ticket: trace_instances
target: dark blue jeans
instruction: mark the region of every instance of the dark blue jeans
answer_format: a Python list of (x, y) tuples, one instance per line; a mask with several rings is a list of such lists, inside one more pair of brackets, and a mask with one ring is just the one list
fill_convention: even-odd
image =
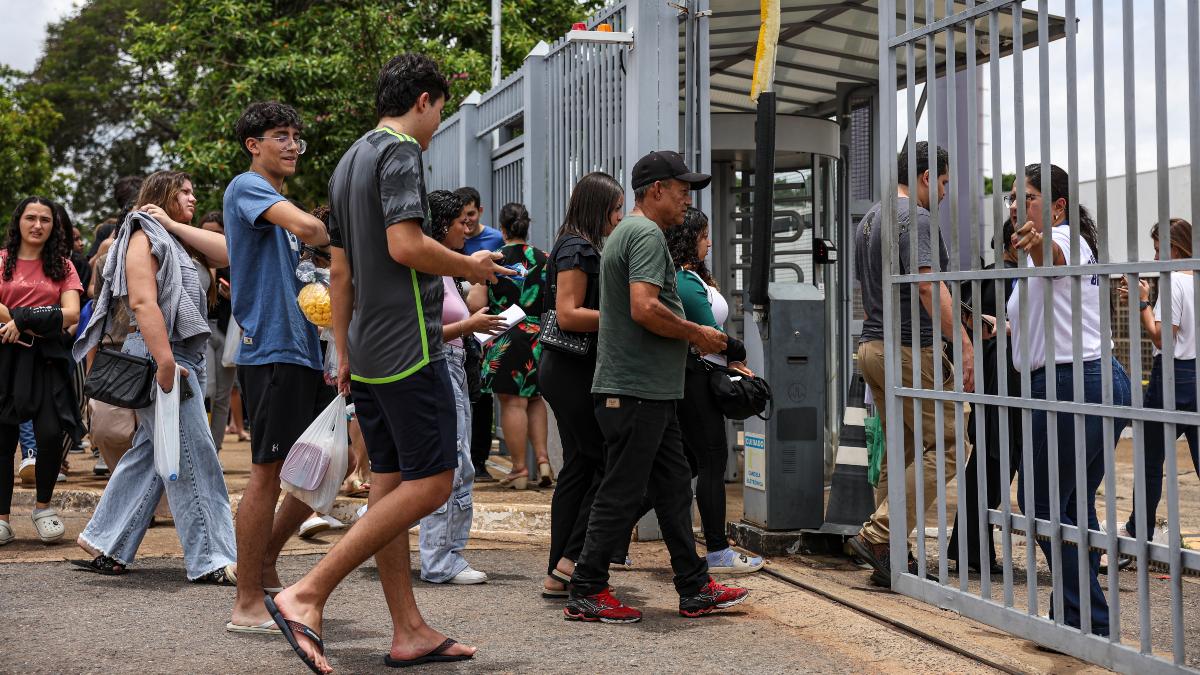
[[(1146, 536), (1152, 538), (1158, 504), (1161, 499), (1163, 487), (1165, 454), (1164, 443), (1165, 425), (1155, 422), (1145, 422), (1143, 429), (1146, 487), (1146, 511), (1139, 524), (1135, 509), (1131, 511), (1126, 527), (1131, 534), (1136, 534), (1140, 524), (1144, 524)], [(1175, 395), (1175, 411), (1196, 411), (1196, 359), (1174, 359)], [(1160, 353), (1154, 357), (1149, 385), (1145, 391), (1144, 408), (1162, 409), (1164, 398), (1162, 366), (1162, 357)], [(1175, 425), (1176, 436), (1172, 443), (1181, 435), (1185, 436), (1190, 448), (1193, 465), (1200, 477), (1200, 466), (1198, 430), (1196, 426)]]
[[(1073, 414), (1057, 413), (1058, 465), (1058, 498), (1060, 519), (1063, 525), (1076, 525), (1077, 498), (1087, 501), (1088, 529), (1099, 529), (1095, 508), (1095, 494), (1104, 476), (1103, 417), (1085, 416), (1084, 461), (1086, 476), (1086, 494), (1078, 495), (1076, 488), (1075, 425)], [(1018, 501), (1023, 512), (1028, 514), (1025, 491), (1025, 472), (1032, 469), (1034, 485), (1034, 517), (1049, 520), (1053, 493), (1049, 481), (1049, 464), (1051, 460), (1047, 430), (1047, 415), (1043, 410), (1032, 413), (1032, 467), (1022, 466), (1018, 492)], [(1078, 546), (1067, 543), (1061, 549), (1061, 575), (1065, 624), (1081, 627), (1078, 567)], [(1097, 579), (1100, 553), (1089, 553), (1092, 633), (1109, 635), (1109, 613), (1107, 600)], [(1083, 363), (1085, 403), (1102, 403), (1101, 371), (1104, 363), (1099, 359)], [(1130, 383), (1123, 367), (1112, 359), (1113, 404), (1127, 406), (1131, 403)], [(1071, 364), (1064, 364), (1055, 370), (1057, 400), (1073, 400), (1073, 376)], [(1040, 369), (1031, 374), (1031, 393), (1034, 398), (1046, 399), (1046, 372)], [(1049, 564), (1051, 559), (1051, 541), (1038, 539), (1038, 543)], [(1128, 421), (1116, 419), (1114, 423), (1114, 444)], [(1053, 596), (1050, 610), (1053, 617)]]

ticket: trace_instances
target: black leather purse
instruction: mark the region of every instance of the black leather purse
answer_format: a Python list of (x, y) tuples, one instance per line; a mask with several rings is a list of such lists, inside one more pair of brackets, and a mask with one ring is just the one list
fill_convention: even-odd
[[(137, 410), (149, 406), (153, 400), (156, 366), (152, 359), (123, 353), (118, 349), (100, 347), (84, 382), (84, 392), (87, 397), (118, 407)], [(102, 333), (107, 337), (109, 314), (106, 313)]]
[(752, 416), (757, 416), (761, 419), (768, 419), (772, 412), (767, 412), (773, 398), (770, 386), (762, 377), (751, 377), (726, 367), (704, 362), (709, 371), (709, 386), (724, 416), (731, 420), (744, 420)]
[[(548, 308), (540, 318), (540, 326), (539, 341), (543, 348), (562, 353), (585, 358), (591, 351), (595, 334), (565, 331), (558, 325), (556, 310)], [(546, 265), (550, 268), (550, 293), (548, 298), (550, 307), (555, 307), (557, 292), (557, 270), (554, 264), (553, 250)]]

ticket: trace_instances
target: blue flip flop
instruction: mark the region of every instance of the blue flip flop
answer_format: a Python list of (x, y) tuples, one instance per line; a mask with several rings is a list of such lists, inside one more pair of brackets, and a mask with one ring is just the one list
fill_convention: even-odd
[(448, 637), (444, 642), (426, 654), (412, 659), (394, 659), (387, 653), (384, 657), (384, 665), (393, 668), (400, 668), (435, 662), (458, 662), (472, 659), (473, 655), (462, 654), (458, 655), (446, 655), (445, 651), (458, 642)]
[(295, 652), (310, 669), (311, 671), (320, 675), (322, 671), (317, 666), (314, 660), (303, 651), (294, 633), (298, 632), (313, 641), (319, 654), (324, 654), (324, 645), (322, 639), (309, 627), (302, 623), (284, 617), (272, 598), (266, 594), (264, 601), (266, 607), (272, 618), (292, 647)]

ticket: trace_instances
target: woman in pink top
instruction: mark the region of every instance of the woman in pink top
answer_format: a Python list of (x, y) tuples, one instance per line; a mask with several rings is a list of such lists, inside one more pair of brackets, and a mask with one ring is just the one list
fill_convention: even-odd
[[(467, 393), (464, 340), (472, 340), (474, 333), (497, 334), (503, 330), (503, 318), (486, 314), (486, 309), (471, 315), (454, 278), (443, 277), (444, 291), (442, 320), (445, 357), (451, 377), (457, 415), (458, 465), (455, 472), (452, 494), (443, 506), (421, 520), (419, 542), (422, 580), (433, 583), (476, 584), (487, 581), (487, 575), (470, 567), (462, 554), (467, 542), (473, 514), (472, 491), (475, 473), (470, 454), (471, 405)], [(428, 201), (431, 218), (431, 236), (451, 250), (461, 250), (469, 227), (463, 198), (451, 192), (438, 190), (428, 194)]]
[(81, 425), (70, 376), (75, 364), (70, 355), (71, 339), (63, 330), (78, 321), (82, 286), (69, 257), (72, 238), (62, 222), (54, 217), (55, 203), (40, 197), (28, 197), (15, 209), (0, 257), (0, 443), (0, 546), (14, 539), (9, 513), (13, 488), (13, 455), (18, 441), (18, 424), (32, 418), (39, 452), (36, 467), (36, 493), (32, 519), (39, 537), (45, 544), (61, 539), (66, 529), (56, 511), (49, 505), (59, 470), (64, 435), (78, 440)]

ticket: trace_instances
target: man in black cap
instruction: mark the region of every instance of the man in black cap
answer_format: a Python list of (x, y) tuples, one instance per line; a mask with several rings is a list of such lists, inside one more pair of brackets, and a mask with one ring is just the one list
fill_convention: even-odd
[(663, 230), (682, 223), (693, 191), (708, 186), (711, 176), (691, 172), (676, 152), (658, 150), (638, 160), (631, 173), (636, 204), (606, 242), (602, 256), (600, 323), (594, 384), (595, 414), (605, 440), (606, 472), (592, 505), (585, 543), (572, 579), (571, 598), (564, 610), (566, 620), (630, 623), (640, 620), (641, 612), (616, 600), (609, 587), (609, 560), (628, 536), (644, 496), (650, 496), (670, 555), (682, 616), (695, 617), (742, 602), (747, 597), (746, 589), (722, 587), (709, 577), (705, 560), (697, 555), (691, 527), (691, 473), (683, 451), (675, 405), (683, 398), (685, 361), (689, 342), (705, 353), (721, 352), (727, 344), (723, 332), (687, 321), (676, 289), (675, 270)]

